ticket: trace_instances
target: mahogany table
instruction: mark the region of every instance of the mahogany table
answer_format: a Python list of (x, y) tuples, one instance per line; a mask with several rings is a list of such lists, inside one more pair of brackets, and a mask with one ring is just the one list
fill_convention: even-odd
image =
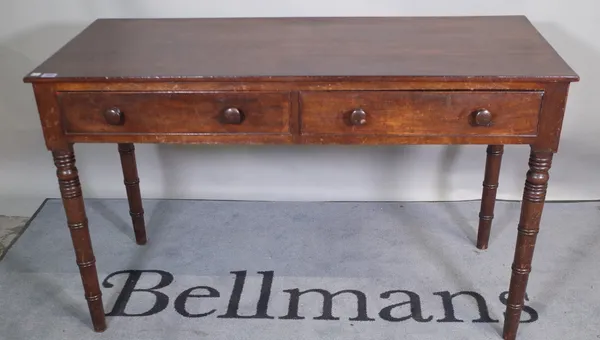
[(504, 327), (504, 339), (515, 339), (544, 203), (552, 156), (557, 151), (569, 84), (579, 79), (576, 73), (566, 64), (524, 16), (499, 17), (194, 19), (99, 19), (23, 79), (33, 85), (47, 148), (52, 151), (67, 219), (94, 328), (98, 333), (107, 329), (88, 226), (72, 143), (118, 143), (136, 240), (139, 245), (147, 243), (133, 143), (222, 144), (488, 144), (477, 245), (481, 249), (487, 249), (504, 144), (529, 144), (531, 151), (525, 184)]

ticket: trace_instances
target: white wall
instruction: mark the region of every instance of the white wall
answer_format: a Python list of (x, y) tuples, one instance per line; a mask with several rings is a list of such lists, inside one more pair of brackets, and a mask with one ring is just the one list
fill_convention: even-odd
[[(600, 91), (596, 82), (600, 77), (600, 2), (596, 0), (549, 1), (545, 0), (475, 0), (453, 1), (343, 0), (263, 1), (229, 0), (212, 1), (184, 0), (102, 0), (88, 1), (66, 0), (1, 0), (0, 5), (0, 214), (31, 214), (44, 197), (58, 197), (58, 193), (51, 156), (45, 149), (31, 88), (21, 82), (21, 78), (97, 17), (192, 17), (285, 16), (416, 16), (525, 14), (583, 79), (571, 87), (560, 152), (555, 158), (548, 199), (557, 200), (600, 199), (600, 133), (600, 112), (597, 101)], [(485, 155), (485, 146), (335, 147), (294, 146), (284, 147), (139, 145), (137, 153), (143, 197), (285, 200), (457, 200), (479, 198)], [(118, 154), (115, 145), (80, 145), (75, 146), (85, 197), (124, 197)], [(528, 146), (506, 147), (499, 197), (503, 199), (520, 199), (528, 155)]]

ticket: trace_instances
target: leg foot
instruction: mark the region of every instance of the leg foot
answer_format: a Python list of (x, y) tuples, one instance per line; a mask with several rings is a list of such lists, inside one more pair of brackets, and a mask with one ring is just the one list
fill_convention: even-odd
[(479, 217), (480, 218), (478, 230), (477, 243), (477, 248), (482, 249), (487, 249), (489, 240), (492, 222), (494, 215), (494, 210), (499, 179), (500, 170), (504, 146), (502, 145), (489, 145), (487, 149), (487, 155), (483, 185), (483, 189), (481, 203), (481, 207)]
[(142, 203), (135, 154), (135, 149), (133, 143), (122, 143), (118, 145), (126, 190), (130, 209), (130, 214), (132, 221), (135, 236), (137, 245), (143, 245), (147, 242), (143, 208)]
[(533, 256), (536, 239), (539, 229), (540, 220), (545, 200), (548, 179), (553, 155), (552, 152), (540, 152), (532, 149), (529, 161), (529, 167), (523, 197), (514, 259), (506, 311), (503, 335), (505, 340), (515, 340), (524, 301), (525, 294)]
[(100, 332), (106, 330), (106, 324), (100, 288), (98, 280), (93, 251), (79, 178), (77, 169), (75, 165), (75, 156), (71, 145), (68, 149), (62, 150), (54, 150), (53, 153), (54, 162), (56, 166), (61, 195), (74, 248), (76, 257), (76, 261), (79, 268), (86, 298), (93, 325), (95, 331)]

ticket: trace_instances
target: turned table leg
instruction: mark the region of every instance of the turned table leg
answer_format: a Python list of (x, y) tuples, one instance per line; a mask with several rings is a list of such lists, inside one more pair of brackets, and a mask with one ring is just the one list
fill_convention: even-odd
[(494, 210), (499, 179), (500, 170), (504, 145), (489, 145), (487, 149), (487, 155), (483, 185), (483, 189), (481, 203), (481, 207), (479, 217), (480, 217), (477, 240), (477, 248), (482, 249), (487, 249), (489, 240), (491, 227), (494, 214)]
[(143, 245), (147, 242), (143, 207), (141, 197), (135, 154), (134, 143), (120, 143), (118, 146), (126, 190), (129, 203), (130, 211), (134, 232), (137, 244)]
[(529, 161), (529, 169), (524, 190), (514, 259), (506, 311), (503, 336), (507, 340), (515, 340), (524, 301), (525, 293), (533, 256), (536, 239), (539, 229), (540, 220), (544, 204), (547, 186), (553, 153), (545, 151), (537, 151), (532, 149)]
[(57, 169), (57, 174), (61, 195), (74, 248), (76, 257), (76, 261), (79, 268), (86, 298), (88, 305), (93, 325), (95, 331), (100, 332), (106, 330), (106, 324), (102, 301), (100, 288), (97, 275), (94, 256), (88, 227), (88, 223), (77, 169), (75, 165), (75, 159), (72, 144), (66, 149), (52, 151), (55, 165)]

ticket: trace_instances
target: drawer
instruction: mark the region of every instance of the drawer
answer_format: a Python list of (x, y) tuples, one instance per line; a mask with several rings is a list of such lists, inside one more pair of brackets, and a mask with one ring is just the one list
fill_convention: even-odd
[(63, 124), (66, 134), (192, 134), (196, 133), (219, 134), (289, 134), (290, 97), (289, 93), (254, 93), (158, 92), (129, 93), (125, 92), (60, 92), (57, 97), (62, 112)]
[(302, 92), (301, 97), (302, 123), (301, 128), (303, 134), (329, 134), (342, 135), (347, 134), (362, 135), (442, 135), (451, 136), (468, 135), (491, 136), (533, 136), (537, 134), (538, 116), (541, 108), (542, 92), (434, 91), (332, 91), (328, 92)]

